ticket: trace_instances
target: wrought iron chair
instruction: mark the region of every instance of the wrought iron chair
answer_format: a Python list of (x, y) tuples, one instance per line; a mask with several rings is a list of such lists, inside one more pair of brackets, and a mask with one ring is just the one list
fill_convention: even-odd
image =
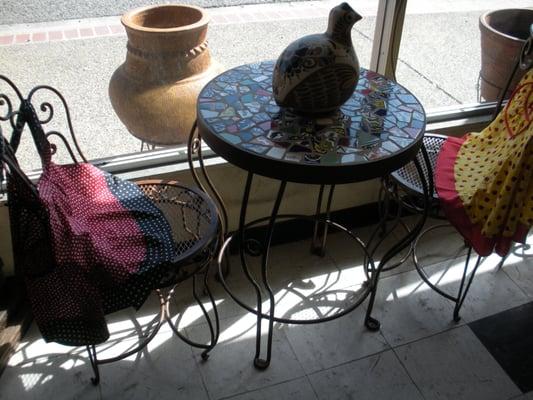
[[(139, 338), (139, 343), (132, 349), (116, 357), (105, 359), (98, 359), (95, 342), (75, 344), (86, 346), (94, 375), (92, 381), (96, 386), (100, 381), (99, 366), (123, 359), (144, 349), (165, 322), (169, 324), (173, 332), (189, 345), (203, 349), (202, 358), (206, 359), (219, 338), (219, 320), (216, 305), (208, 286), (208, 272), (210, 262), (219, 244), (220, 232), (219, 218), (214, 204), (206, 194), (197, 189), (172, 181), (150, 180), (136, 182), (141, 191), (159, 209), (171, 228), (174, 252), (172, 262), (164, 265), (164, 275), (159, 274), (151, 289), (156, 292), (160, 302), (159, 315), (149, 325), (152, 331)], [(55, 89), (49, 86), (36, 86), (25, 99), (18, 88), (7, 78), (0, 75), (0, 80), (16, 95), (11, 97), (0, 91), (0, 184), (3, 179), (3, 171), (6, 171), (7, 190), (16, 274), (25, 279), (36, 274), (45, 274), (54, 269), (54, 253), (51, 243), (51, 231), (48, 212), (40, 199), (37, 186), (20, 167), (16, 157), (21, 137), (27, 125), (40, 155), (48, 153), (54, 156), (58, 147), (49, 140), (54, 137), (64, 145), (74, 163), (87, 163), (86, 159), (81, 151), (73, 131), (69, 110), (63, 96)], [(177, 285), (191, 279), (193, 297), (198, 303), (206, 320), (211, 339), (208, 344), (196, 342), (184, 336), (171, 318), (170, 302)], [(43, 127), (51, 121), (54, 115), (54, 108), (50, 102), (40, 103), (40, 109), (44, 116), (39, 117), (32, 104), (36, 91), (56, 95), (64, 107), (73, 148), (64, 135), (56, 131), (44, 132)], [(203, 287), (210, 300), (214, 316), (214, 322), (200, 299), (199, 290), (199, 280), (203, 281)], [(2, 135), (1, 122), (10, 126), (12, 133), (9, 140)], [(147, 273), (147, 280), (153, 279)], [(21, 106), (14, 107), (19, 101)]]
[[(482, 259), (479, 255), (473, 268), (468, 277), (470, 260), (472, 253), (472, 246), (465, 242), (467, 253), (462, 276), (457, 294), (453, 294), (448, 292), (431, 282), (420, 262), (417, 251), (420, 242), (429, 232), (446, 227), (451, 227), (448, 222), (432, 226), (422, 231), (412, 245), (411, 252), (415, 267), (423, 281), (438, 294), (455, 303), (453, 318), (456, 322), (460, 320), (459, 313)], [(394, 192), (393, 196), (398, 202), (400, 207), (416, 213), (421, 212), (421, 205), (424, 201), (422, 184), (412, 162), (405, 166), (391, 174), (391, 181), (393, 189), (388, 188), (389, 193)], [(435, 218), (446, 220), (439, 204), (439, 198), (434, 185), (434, 173), (438, 155), (447, 137), (442, 135), (427, 133), (424, 138), (424, 145), (417, 156), (423, 167), (431, 196), (427, 204), (429, 208), (429, 215)], [(533, 25), (531, 25), (531, 37), (525, 43), (519, 58), (509, 76), (505, 86), (502, 91), (492, 116), (494, 121), (500, 111), (507, 91), (518, 69), (531, 69), (533, 64)], [(505, 261), (506, 256), (501, 259), (498, 268), (502, 267)], [(401, 223), (407, 229), (406, 224)], [(401, 262), (406, 261), (406, 257)]]

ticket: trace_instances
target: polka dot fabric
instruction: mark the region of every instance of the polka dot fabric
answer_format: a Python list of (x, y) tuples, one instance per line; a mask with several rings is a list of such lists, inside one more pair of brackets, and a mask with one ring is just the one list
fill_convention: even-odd
[(490, 254), (494, 248), (501, 256), (505, 255), (513, 241), (523, 241), (533, 223), (533, 70), (530, 70), (522, 79), (507, 105), (490, 125), (481, 132), (469, 134), (461, 139), (449, 138), (444, 145), (439, 156), (436, 169), (436, 187), (444, 209), (449, 219), (482, 255)]
[(58, 165), (51, 163), (45, 169), (38, 185), (39, 195), (49, 217), (54, 268), (39, 275), (27, 275), (28, 291), (35, 319), (45, 339), (69, 345), (95, 344), (105, 341), (109, 337), (104, 316), (107, 313), (131, 306), (138, 308), (142, 305), (151, 291), (158, 286), (174, 256), (171, 228), (159, 209), (145, 196), (135, 184), (110, 175), (89, 164)]

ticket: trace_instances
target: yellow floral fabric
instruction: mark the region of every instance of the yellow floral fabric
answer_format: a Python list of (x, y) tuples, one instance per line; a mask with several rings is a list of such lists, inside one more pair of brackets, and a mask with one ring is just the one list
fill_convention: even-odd
[(454, 168), (456, 190), (472, 223), (479, 225), (484, 236), (491, 237), (499, 236), (512, 237), (520, 224), (530, 229), (533, 223), (533, 68), (523, 78), (506, 106), (492, 123), (481, 132), (469, 134), (458, 152)]

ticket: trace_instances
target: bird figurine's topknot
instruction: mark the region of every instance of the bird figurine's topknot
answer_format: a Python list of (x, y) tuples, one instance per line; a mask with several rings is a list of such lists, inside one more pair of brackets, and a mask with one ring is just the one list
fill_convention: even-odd
[(281, 107), (289, 109), (297, 114), (310, 115), (318, 115), (330, 113), (338, 109), (342, 104), (348, 100), (355, 90), (359, 77), (359, 63), (352, 44), (351, 35), (351, 30), (354, 24), (362, 18), (345, 2), (331, 9), (329, 16), (328, 26), (325, 33), (305, 36), (291, 43), (282, 53), (278, 59), (273, 74), (273, 92), (276, 103)]

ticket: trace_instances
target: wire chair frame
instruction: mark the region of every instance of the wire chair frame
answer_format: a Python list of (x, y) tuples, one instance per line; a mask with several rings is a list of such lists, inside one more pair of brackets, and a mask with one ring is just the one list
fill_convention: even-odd
[[(451, 294), (431, 282), (420, 262), (417, 250), (421, 240), (429, 233), (441, 228), (450, 227), (450, 223), (444, 223), (424, 229), (412, 245), (411, 250), (414, 265), (422, 280), (435, 292), (454, 303), (453, 320), (457, 322), (460, 320), (460, 310), (471, 286), (476, 272), (482, 260), (482, 256), (478, 256), (473, 268), (469, 267), (473, 247), (465, 241), (464, 245), (467, 251), (463, 272), (457, 293)], [(405, 192), (408, 196), (394, 196), (395, 200), (402, 206), (412, 212), (418, 213), (420, 211), (416, 204), (416, 200), (422, 196), (421, 184), (412, 173), (409, 164), (392, 173), (391, 178), (394, 184)], [(493, 121), (502, 109), (505, 96), (514, 77), (519, 68), (526, 70), (533, 67), (533, 25), (531, 25), (531, 35), (525, 43), (506, 82), (500, 93), (492, 118)], [(424, 136), (424, 143), (427, 153), (421, 151), (416, 157), (423, 160), (423, 168), (431, 187), (434, 188), (434, 172), (439, 151), (446, 140), (446, 136), (431, 133)], [(441, 219), (445, 219), (441, 210), (437, 193), (433, 188), (432, 211), (431, 216)], [(506, 256), (503, 256), (497, 268), (503, 268)], [(412, 198), (416, 199), (413, 204)]]
[[(94, 374), (91, 380), (96, 386), (100, 380), (99, 366), (124, 359), (143, 350), (156, 335), (163, 324), (167, 323), (175, 334), (189, 345), (203, 349), (202, 358), (206, 360), (219, 338), (219, 317), (215, 301), (209, 289), (208, 280), (210, 263), (220, 243), (221, 228), (217, 209), (209, 197), (201, 191), (173, 181), (145, 180), (136, 183), (141, 190), (162, 212), (172, 227), (176, 255), (169, 266), (169, 278), (161, 281), (155, 291), (159, 299), (159, 312), (149, 333), (143, 335), (135, 347), (115, 357), (104, 359), (98, 358), (95, 344), (87, 344), (88, 357)], [(12, 232), (16, 275), (24, 279), (27, 265), (42, 265), (42, 274), (54, 269), (54, 253), (51, 243), (51, 232), (47, 211), (40, 199), (36, 184), (30, 180), (18, 163), (16, 156), (22, 136), (28, 129), (44, 166), (58, 153), (59, 144), (65, 148), (72, 162), (76, 164), (88, 162), (75, 135), (70, 112), (66, 100), (58, 90), (50, 86), (40, 85), (32, 88), (25, 99), (17, 86), (7, 77), (0, 75), (0, 83), (8, 89), (0, 89), (0, 185), (4, 180), (5, 175)], [(192, 295), (200, 308), (209, 330), (209, 341), (205, 343), (195, 341), (183, 335), (172, 319), (170, 304), (177, 286), (188, 279), (192, 279)], [(36, 105), (37, 94), (54, 95), (64, 109), (69, 135), (64, 135), (58, 131), (47, 127), (57, 114), (52, 102), (44, 101)], [(206, 294), (212, 309), (213, 319), (202, 302), (201, 294)], [(30, 230), (23, 228), (28, 224), (40, 227), (32, 235)], [(1, 125), (7, 125), (11, 131), (9, 140), (5, 135)], [(203, 286), (203, 293), (198, 287)]]

